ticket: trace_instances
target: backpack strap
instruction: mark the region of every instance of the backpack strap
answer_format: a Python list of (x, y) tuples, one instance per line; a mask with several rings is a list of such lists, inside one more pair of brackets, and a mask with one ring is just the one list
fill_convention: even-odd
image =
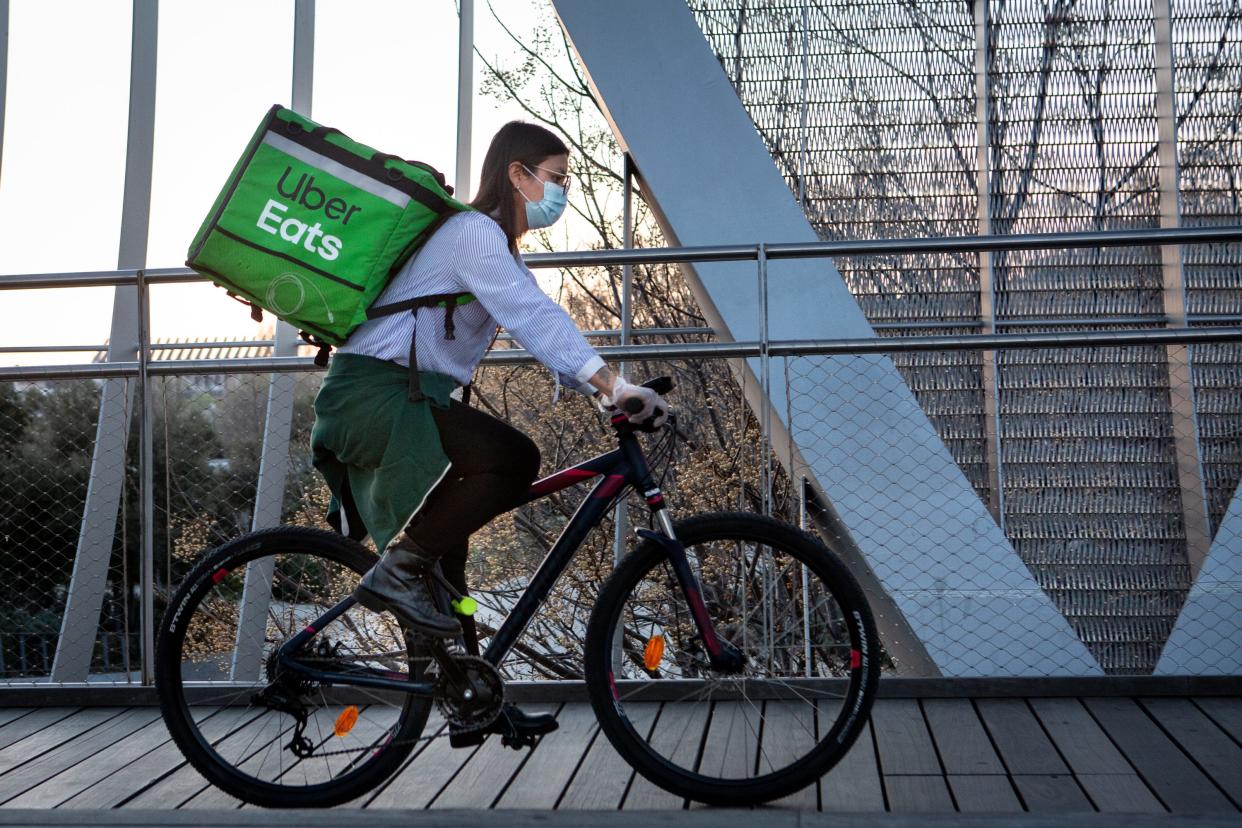
[[(453, 316), (457, 306), (475, 301), (474, 294), (467, 292), (456, 292), (427, 295), (384, 305), (374, 305), (368, 308), (366, 314), (369, 320), (408, 311), (417, 319), (417, 312), (422, 308), (439, 306), (445, 308), (444, 336), (445, 340), (455, 340), (455, 325)], [(409, 398), (413, 403), (423, 399), (417, 366), (417, 354), (416, 350), (417, 330), (412, 333), (409, 355)]]
[(330, 343), (320, 339), (305, 331), (300, 331), (299, 334), (302, 340), (308, 344), (317, 347), (318, 350), (314, 359), (314, 364), (320, 367), (324, 367), (328, 364), (328, 360), (332, 347)]

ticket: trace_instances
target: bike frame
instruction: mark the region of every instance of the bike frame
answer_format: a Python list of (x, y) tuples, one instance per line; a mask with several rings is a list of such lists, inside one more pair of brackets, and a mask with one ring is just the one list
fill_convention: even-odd
[[(585, 539), (611, 509), (628, 485), (641, 492), (662, 533), (640, 532), (643, 536), (660, 543), (667, 553), (713, 664), (728, 670), (737, 653), (716, 634), (701, 597), (700, 587), (689, 565), (684, 549), (675, 537), (672, 520), (661, 490), (655, 483), (635, 430), (624, 414), (615, 414), (611, 421), (618, 434), (619, 447), (534, 482), (518, 507), (585, 481), (602, 476), (576, 510), (484, 652), (483, 658), (499, 668)], [(317, 681), (393, 690), (416, 695), (433, 695), (433, 682), (410, 681), (404, 674), (393, 672), (342, 673), (321, 670), (299, 663), (295, 656), (310, 639), (356, 603), (352, 597), (345, 598), (280, 647), (279, 658), (283, 666)], [(433, 641), (430, 650), (450, 679), (464, 681), (440, 639)]]

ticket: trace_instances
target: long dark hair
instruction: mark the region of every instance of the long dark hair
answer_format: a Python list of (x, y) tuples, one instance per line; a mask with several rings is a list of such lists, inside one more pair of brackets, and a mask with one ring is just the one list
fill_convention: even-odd
[(509, 165), (515, 160), (532, 169), (550, 157), (569, 153), (568, 147), (558, 136), (541, 126), (521, 121), (511, 121), (500, 128), (493, 138), (484, 159), (477, 194), (469, 204), (479, 211), (497, 219), (507, 238), (511, 249), (516, 249), (517, 233), (517, 218), (512, 194), (513, 187), (508, 174)]

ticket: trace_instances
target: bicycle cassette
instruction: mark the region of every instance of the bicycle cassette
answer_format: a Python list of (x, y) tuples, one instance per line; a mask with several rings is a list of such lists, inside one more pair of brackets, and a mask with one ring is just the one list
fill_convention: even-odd
[(437, 706), (448, 723), (458, 732), (481, 730), (492, 724), (500, 714), (504, 701), (504, 682), (494, 666), (480, 657), (454, 654), (451, 658), (458, 668), (469, 678), (472, 697), (468, 698), (451, 686), (441, 669), (435, 683), (435, 698)]

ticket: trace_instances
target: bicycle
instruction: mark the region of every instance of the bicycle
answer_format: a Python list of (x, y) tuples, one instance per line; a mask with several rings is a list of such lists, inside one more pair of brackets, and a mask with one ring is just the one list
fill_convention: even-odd
[[(432, 705), (458, 729), (485, 729), (500, 713), (506, 686), (498, 670), (586, 537), (630, 488), (643, 493), (653, 527), (636, 531), (641, 541), (616, 567), (600, 591), (586, 628), (584, 670), (587, 694), (602, 731), (622, 757), (651, 782), (682, 797), (717, 805), (745, 805), (775, 799), (804, 787), (828, 771), (852, 745), (868, 718), (879, 674), (878, 636), (863, 593), (846, 568), (812, 535), (769, 518), (747, 513), (709, 513), (674, 522), (637, 435), (657, 430), (614, 411), (611, 421), (619, 447), (532, 483), (525, 503), (599, 476), (478, 659), (456, 645), (403, 630), (391, 615), (370, 613), (349, 597), (358, 579), (377, 559), (363, 545), (328, 531), (286, 526), (252, 533), (225, 544), (194, 566), (169, 605), (159, 632), (155, 681), (163, 715), (174, 741), (205, 779), (245, 802), (272, 807), (337, 805), (371, 790), (397, 771), (423, 736)], [(672, 416), (655, 450), (667, 468), (680, 433)], [(432, 578), (441, 608), (470, 609)], [(673, 388), (664, 376), (647, 384), (663, 395)], [(726, 741), (709, 743), (709, 730)]]

